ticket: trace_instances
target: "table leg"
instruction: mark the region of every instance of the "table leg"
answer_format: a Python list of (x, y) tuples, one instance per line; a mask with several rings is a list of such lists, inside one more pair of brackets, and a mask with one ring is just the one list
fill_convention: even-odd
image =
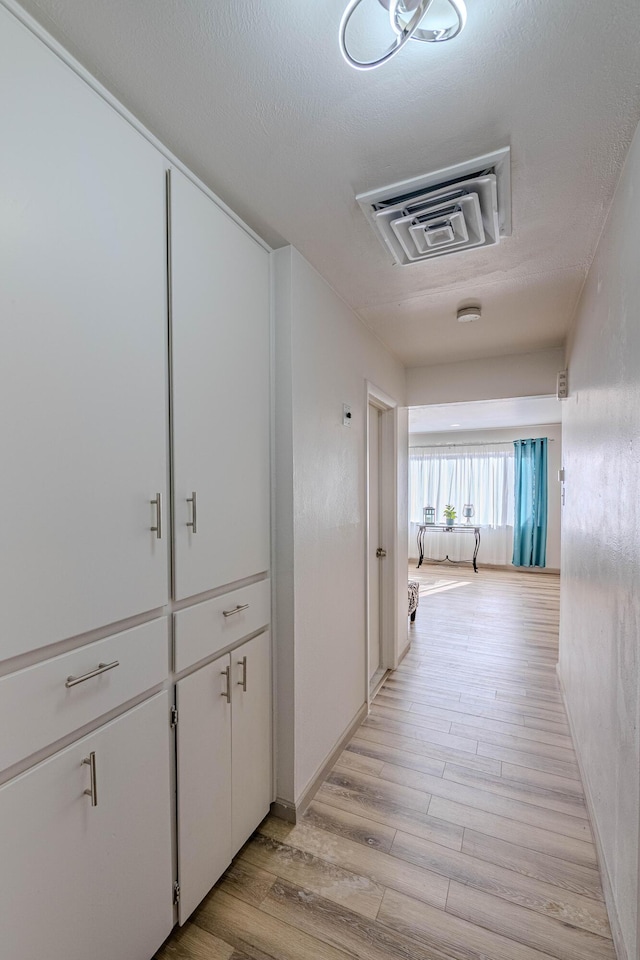
[(478, 573), (477, 562), (476, 562), (480, 544), (480, 529), (476, 528), (474, 531), (475, 539), (475, 547), (473, 557), (473, 564), (474, 572)]
[(424, 553), (424, 547), (423, 549), (424, 541), (424, 529), (419, 529), (417, 537), (417, 541), (419, 556), (417, 567), (418, 568), (420, 567), (423, 561)]

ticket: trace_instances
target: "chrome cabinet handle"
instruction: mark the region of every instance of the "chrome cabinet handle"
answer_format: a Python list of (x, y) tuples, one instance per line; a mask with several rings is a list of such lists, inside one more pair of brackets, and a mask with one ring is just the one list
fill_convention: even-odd
[(238, 681), (237, 685), (241, 685), (244, 692), (246, 692), (247, 688), (247, 656), (244, 656), (241, 660), (237, 662), (238, 666), (242, 666), (242, 680)]
[(116, 660), (110, 663), (100, 663), (96, 669), (78, 677), (72, 676), (68, 676), (65, 685), (66, 688), (70, 688), (85, 681), (100, 675), (119, 666), (119, 661)]
[(230, 670), (230, 666), (227, 666), (224, 671), (221, 671), (221, 675), (226, 677), (226, 690), (222, 692), (221, 696), (226, 697), (226, 699), (229, 704), (231, 701), (231, 687)]
[(158, 540), (162, 539), (162, 517), (161, 494), (159, 491), (153, 500), (149, 502), (157, 507), (157, 515), (156, 526), (149, 527), (151, 531), (156, 532), (156, 537)]
[(194, 490), (191, 497), (186, 499), (186, 502), (192, 504), (192, 519), (186, 523), (186, 527), (191, 527), (193, 534), (197, 534), (197, 498), (196, 493)]
[(227, 618), (237, 614), (249, 608), (250, 604), (248, 603), (242, 605), (237, 605), (234, 609), (230, 610), (223, 610), (223, 617)]
[(81, 765), (89, 765), (90, 769), (90, 788), (84, 790), (84, 794), (90, 797), (92, 807), (96, 807), (98, 805), (96, 765), (95, 751), (91, 751), (89, 757), (84, 758)]

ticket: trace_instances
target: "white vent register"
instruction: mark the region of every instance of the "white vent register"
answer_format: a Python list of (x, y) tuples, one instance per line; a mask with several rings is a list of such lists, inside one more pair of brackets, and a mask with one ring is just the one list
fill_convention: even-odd
[(510, 147), (457, 165), (356, 196), (358, 202), (396, 264), (408, 264), (470, 249), (494, 245), (511, 232)]

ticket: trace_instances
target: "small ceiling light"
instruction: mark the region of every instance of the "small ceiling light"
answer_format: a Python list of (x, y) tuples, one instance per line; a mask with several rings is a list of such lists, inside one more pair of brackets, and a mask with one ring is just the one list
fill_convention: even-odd
[(472, 306), (466, 306), (457, 310), (457, 322), (464, 323), (476, 321), (481, 318), (481, 307), (477, 304)]
[(455, 22), (448, 27), (429, 29), (419, 27), (435, 0), (379, 0), (380, 4), (388, 10), (391, 29), (395, 35), (394, 41), (384, 54), (377, 59), (364, 61), (356, 59), (348, 50), (346, 34), (352, 15), (363, 0), (350, 0), (341, 20), (339, 35), (340, 47), (343, 57), (352, 67), (362, 70), (375, 68), (394, 57), (410, 39), (426, 42), (442, 42), (455, 38), (466, 25), (467, 13), (464, 0), (447, 0), (455, 15)]

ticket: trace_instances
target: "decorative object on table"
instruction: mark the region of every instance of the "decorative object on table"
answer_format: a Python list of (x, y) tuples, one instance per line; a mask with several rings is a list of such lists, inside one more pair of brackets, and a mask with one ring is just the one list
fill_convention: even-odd
[(462, 514), (466, 518), (466, 522), (469, 523), (470, 519), (474, 516), (475, 512), (473, 504), (464, 504)]
[(457, 515), (455, 508), (451, 505), (447, 504), (443, 512), (445, 517), (446, 524), (445, 524), (448, 529), (452, 528), (456, 519)]
[(419, 581), (415, 580), (408, 580), (408, 614), (412, 622), (415, 622), (416, 613), (419, 602)]
[(434, 525), (435, 523), (435, 519), (436, 511), (434, 507), (430, 506), (425, 506), (423, 509), (423, 524)]

